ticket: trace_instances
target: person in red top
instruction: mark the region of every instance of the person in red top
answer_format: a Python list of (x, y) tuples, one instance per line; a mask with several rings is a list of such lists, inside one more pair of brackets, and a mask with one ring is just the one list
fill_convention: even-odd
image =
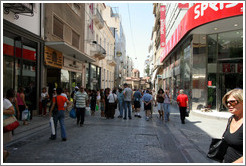
[(184, 95), (184, 90), (182, 89), (180, 89), (180, 93), (177, 97), (177, 104), (179, 105), (180, 115), (181, 120), (182, 124), (185, 124), (185, 118), (186, 112), (188, 105), (188, 97), (185, 93)]
[[(61, 133), (62, 141), (66, 141), (67, 139), (65, 127), (64, 121), (65, 117), (65, 114), (64, 103), (67, 103), (68, 108), (71, 104), (71, 102), (69, 102), (67, 98), (61, 95), (62, 91), (62, 88), (57, 88), (57, 96), (52, 98), (54, 99), (53, 100), (51, 110), (49, 114), (51, 118), (51, 116), (53, 116), (55, 128), (55, 133), (58, 133), (57, 132), (57, 124), (59, 120), (61, 131)], [(57, 139), (56, 138), (56, 134), (55, 135), (51, 135), (50, 139), (53, 140)], [(57, 104), (57, 109), (55, 109), (55, 107)]]

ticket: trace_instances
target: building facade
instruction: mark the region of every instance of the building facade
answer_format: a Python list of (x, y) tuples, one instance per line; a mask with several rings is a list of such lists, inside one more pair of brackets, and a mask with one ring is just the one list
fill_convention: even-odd
[(39, 96), (42, 77), (41, 76), (41, 72), (42, 68), (40, 64), (41, 64), (43, 57), (44, 38), (42, 22), (43, 18), (43, 5), (39, 3), (3, 3), (3, 37), (3, 44), (2, 48), (3, 52), (3, 78), (2, 82), (3, 86), (3, 95), (5, 96), (6, 92), (9, 88), (13, 88), (16, 92), (19, 87), (24, 87), (26, 96), (25, 98), (29, 109), (34, 110), (38, 107)]
[(129, 87), (133, 89), (135, 92), (138, 89), (149, 89), (150, 87), (150, 77), (140, 77), (140, 71), (137, 69), (133, 69), (131, 73), (133, 74), (129, 77), (126, 77), (126, 79), (125, 83), (127, 83)]
[(222, 103), (222, 98), (227, 91), (236, 88), (243, 88), (243, 3), (217, 3), (213, 4), (209, 3), (188, 3), (184, 4), (178, 3), (171, 3), (169, 4), (161, 4), (161, 6), (165, 6), (166, 10), (165, 9), (166, 20), (164, 28), (166, 33), (165, 38), (165, 43), (159, 59), (162, 64), (163, 70), (161, 81), (163, 89), (169, 89), (175, 101), (179, 90), (182, 88), (189, 97), (190, 103), (190, 107), (193, 109), (199, 109), (202, 107), (208, 107), (214, 110), (221, 111), (225, 109)]
[(115, 76), (114, 74), (115, 82), (115, 87), (118, 87), (124, 83), (126, 76), (127, 71), (127, 67), (126, 46), (126, 42), (124, 33), (123, 28), (121, 23), (121, 19), (118, 10), (117, 12), (117, 8), (113, 7), (106, 6), (105, 10), (103, 12), (103, 17), (107, 23), (107, 24), (110, 28), (114, 36), (115, 40), (115, 47), (114, 52), (116, 64), (115, 69)]

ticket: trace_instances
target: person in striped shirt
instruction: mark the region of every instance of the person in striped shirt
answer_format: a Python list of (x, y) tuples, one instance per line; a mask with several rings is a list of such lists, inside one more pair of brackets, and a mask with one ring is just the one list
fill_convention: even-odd
[(83, 86), (81, 86), (79, 90), (79, 91), (76, 92), (74, 98), (74, 105), (76, 109), (77, 121), (77, 125), (80, 125), (82, 127), (84, 123), (85, 110), (86, 106), (88, 106), (89, 103), (88, 100), (89, 99), (87, 93), (85, 91)]

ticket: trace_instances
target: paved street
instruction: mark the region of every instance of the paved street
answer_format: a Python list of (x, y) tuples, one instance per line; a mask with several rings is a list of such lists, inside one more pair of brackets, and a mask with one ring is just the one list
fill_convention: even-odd
[[(53, 141), (49, 140), (50, 132), (48, 121), (48, 117), (35, 117), (28, 126), (22, 126), (15, 131), (15, 138), (7, 147), (11, 153), (6, 163), (210, 163), (214, 162), (206, 158), (206, 154), (210, 141), (210, 137), (220, 137), (226, 125), (226, 119), (216, 119), (204, 117), (191, 113), (189, 117), (184, 125), (180, 123), (179, 114), (176, 107), (171, 107), (171, 113), (170, 122), (166, 123), (157, 118), (157, 110), (154, 110), (153, 118), (148, 122), (143, 118), (140, 119), (135, 117), (131, 120), (125, 120), (116, 118), (107, 120), (99, 116), (99, 112), (93, 117), (87, 115), (84, 127), (80, 127), (76, 126), (76, 120), (67, 117), (65, 121), (68, 138), (67, 142), (62, 142), (60, 136), (60, 130), (58, 130), (58, 138)], [(38, 121), (42, 120), (42, 123), (36, 124), (34, 120)], [(24, 127), (33, 129), (28, 131)], [(144, 112), (141, 111), (142, 117), (144, 117)], [(118, 110), (115, 115), (118, 116)], [(35, 124), (36, 128), (32, 128)]]

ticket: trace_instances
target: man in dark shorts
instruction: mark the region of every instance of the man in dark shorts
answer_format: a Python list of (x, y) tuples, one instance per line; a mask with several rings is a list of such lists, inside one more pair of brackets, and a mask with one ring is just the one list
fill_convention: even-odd
[(146, 116), (146, 119), (148, 122), (151, 114), (151, 103), (153, 99), (152, 100), (152, 96), (149, 91), (148, 89), (145, 94), (144, 93), (143, 98), (144, 108)]
[(137, 117), (141, 118), (140, 113), (140, 108), (141, 106), (140, 101), (142, 96), (140, 90), (139, 92), (139, 88), (134, 94), (133, 96), (134, 102), (135, 116), (136, 117)]

